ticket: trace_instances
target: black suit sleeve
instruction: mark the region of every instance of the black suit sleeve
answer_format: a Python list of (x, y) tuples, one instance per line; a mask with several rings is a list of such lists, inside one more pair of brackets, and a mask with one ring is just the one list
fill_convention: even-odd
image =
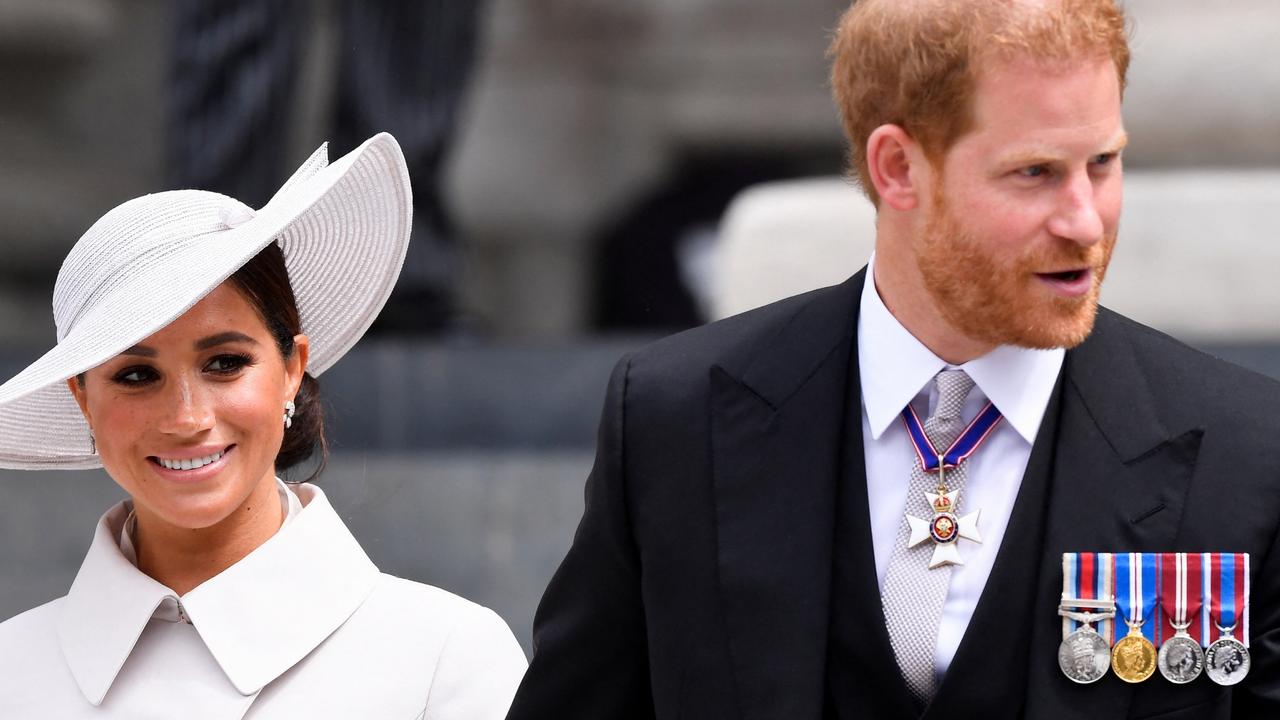
[(1252, 664), (1249, 675), (1233, 695), (1232, 717), (1252, 720), (1256, 718), (1280, 718), (1280, 531), (1278, 531), (1265, 558), (1261, 558), (1262, 564), (1253, 571), (1250, 592), (1250, 645)]
[(626, 404), (629, 358), (622, 359), (612, 373), (600, 426), (595, 463), (586, 484), (585, 511), (569, 552), (549, 584), (534, 618), (534, 657), (515, 698), (507, 720), (589, 720), (654, 718), (649, 676), (645, 618), (641, 595), (641, 558), (630, 527), (626, 470)]

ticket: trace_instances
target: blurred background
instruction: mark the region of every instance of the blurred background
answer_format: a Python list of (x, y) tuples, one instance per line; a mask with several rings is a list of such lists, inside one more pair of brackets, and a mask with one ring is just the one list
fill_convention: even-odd
[[(492, 607), (505, 617), (528, 650), (533, 609), (577, 526), (607, 373), (624, 352), (665, 334), (849, 276), (865, 263), (873, 238), (870, 206), (841, 175), (845, 149), (826, 81), (825, 47), (846, 0), (346, 0), (0, 0), (0, 377), (9, 378), (54, 343), (49, 298), (61, 258), (92, 221), (127, 198), (179, 186), (220, 190), (257, 207), (321, 141), (335, 158), (378, 130), (391, 130), (407, 150), (415, 189), (415, 234), (404, 277), (371, 335), (321, 380), (329, 405), (334, 458), (321, 483), (383, 571), (442, 586)], [(1134, 57), (1126, 103), (1126, 207), (1104, 303), (1218, 355), (1280, 378), (1280, 61), (1280, 5), (1271, 0), (1130, 0)], [(103, 473), (0, 473), (0, 619), (65, 593), (90, 541), (95, 520), (121, 493)]]

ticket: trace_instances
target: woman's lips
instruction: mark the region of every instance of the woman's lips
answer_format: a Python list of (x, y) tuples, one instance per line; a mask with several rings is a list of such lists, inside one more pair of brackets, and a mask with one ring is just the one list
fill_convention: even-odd
[[(229, 445), (221, 451), (221, 457), (210, 463), (197, 468), (187, 470), (166, 468), (157, 456), (147, 457), (152, 469), (161, 477), (176, 483), (197, 483), (211, 478), (219, 473), (225, 466), (236, 449), (236, 445)], [(219, 452), (215, 450), (214, 452), (193, 456), (196, 458), (205, 457)], [(181, 453), (191, 458), (190, 453)], [(174, 458), (166, 458), (167, 461)]]
[(1037, 273), (1037, 277), (1051, 287), (1056, 293), (1068, 297), (1079, 297), (1085, 295), (1093, 288), (1093, 272), (1091, 268), (1082, 268), (1080, 269), (1051, 273)]

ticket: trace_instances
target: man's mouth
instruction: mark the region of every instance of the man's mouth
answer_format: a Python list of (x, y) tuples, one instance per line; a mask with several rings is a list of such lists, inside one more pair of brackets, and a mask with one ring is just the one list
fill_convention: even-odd
[(1039, 273), (1043, 277), (1061, 282), (1071, 283), (1079, 280), (1089, 271), (1085, 268), (1049, 273)]
[(1067, 297), (1082, 297), (1092, 289), (1093, 283), (1093, 273), (1090, 268), (1085, 267), (1054, 272), (1035, 274), (1039, 278), (1053, 289), (1057, 294)]

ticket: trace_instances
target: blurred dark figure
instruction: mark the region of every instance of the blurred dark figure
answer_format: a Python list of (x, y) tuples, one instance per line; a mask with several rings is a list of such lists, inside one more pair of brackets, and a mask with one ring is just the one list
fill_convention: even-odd
[(786, 148), (780, 150), (712, 154), (693, 152), (680, 159), (666, 177), (601, 229), (592, 244), (598, 250), (595, 262), (595, 328), (607, 331), (674, 332), (699, 325), (710, 319), (706, 311), (713, 282), (713, 254), (719, 242), (719, 220), (738, 193), (756, 184), (798, 177), (839, 173), (842, 156), (839, 147)]
[[(396, 289), (374, 328), (385, 332), (422, 334), (443, 331), (453, 320), (457, 257), (452, 224), (443, 202), (441, 172), (474, 60), (482, 0), (341, 0), (338, 16), (339, 51), (330, 157), (340, 156), (380, 130), (396, 136), (408, 161), (414, 193), (414, 231), (404, 269)], [(310, 33), (310, 0), (176, 0), (170, 141), (171, 187), (212, 189), (260, 208), (285, 176), (288, 148), (300, 47)]]

